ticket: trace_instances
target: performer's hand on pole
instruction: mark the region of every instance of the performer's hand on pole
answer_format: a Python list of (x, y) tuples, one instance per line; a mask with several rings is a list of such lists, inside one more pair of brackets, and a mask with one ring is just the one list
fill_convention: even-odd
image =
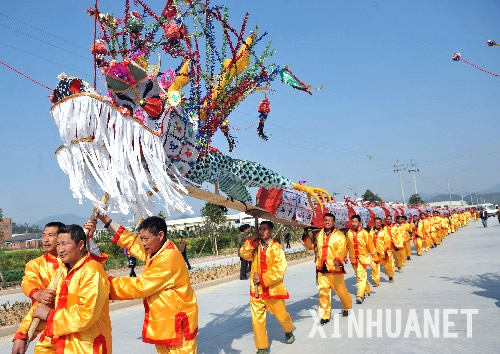
[(254, 273), (253, 278), (254, 285), (258, 285), (260, 284), (260, 280), (258, 274), (256, 273)]
[(89, 230), (87, 237), (88, 240), (92, 239), (96, 230), (97, 222), (98, 221), (92, 221), (90, 220), (85, 223), (84, 228)]
[(110, 219), (107, 215), (99, 213), (97, 217), (102, 223), (106, 225), (108, 223), (111, 221), (111, 217)]
[(40, 303), (45, 305), (50, 306), (54, 304), (56, 294), (55, 291), (48, 289), (44, 289), (46, 290), (40, 290), (36, 292), (33, 294), (33, 298)]
[(49, 313), (49, 312), (51, 309), (50, 307), (44, 304), (40, 303), (35, 310), (33, 314), (33, 317), (42, 320), (47, 320)]
[(255, 242), (259, 239), (259, 231), (256, 229), (255, 229), (251, 237), (251, 239), (254, 243)]

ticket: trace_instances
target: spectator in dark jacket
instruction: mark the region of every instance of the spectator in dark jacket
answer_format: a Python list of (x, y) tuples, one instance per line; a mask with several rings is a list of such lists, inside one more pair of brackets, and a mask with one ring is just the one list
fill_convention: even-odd
[[(238, 256), (240, 256), (240, 249), (247, 239), (251, 228), (249, 224), (245, 224), (240, 226), (239, 231), (240, 229), (240, 234), (238, 237)], [(247, 272), (249, 271), (250, 267), (250, 262), (240, 257), (241, 266), (240, 269), (240, 280), (244, 280), (248, 279), (247, 276)]]
[(483, 208), (480, 214), (482, 221), (484, 227), (487, 227), (488, 216), (488, 212), (487, 212), (486, 208)]
[(129, 277), (137, 277), (136, 272), (135, 274), (136, 258), (129, 254), (127, 249), (124, 249), (124, 253), (127, 257), (127, 259), (128, 267), (130, 268), (130, 272)]

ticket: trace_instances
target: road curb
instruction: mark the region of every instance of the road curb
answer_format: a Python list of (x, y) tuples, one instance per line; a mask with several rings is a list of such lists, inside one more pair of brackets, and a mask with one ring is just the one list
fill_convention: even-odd
[[(239, 279), (239, 275), (237, 274), (231, 276), (196, 284), (192, 286), (194, 291), (214, 286), (230, 281), (237, 280)], [(144, 303), (142, 299), (133, 300), (119, 301), (111, 303), (109, 307), (110, 312), (134, 306)], [(14, 335), (19, 325), (11, 325), (13, 326), (1, 327), (0, 330), (0, 337), (4, 337)], [(304, 258), (293, 260), (288, 262), (288, 266), (292, 266), (303, 263), (313, 260), (313, 256), (309, 256)]]

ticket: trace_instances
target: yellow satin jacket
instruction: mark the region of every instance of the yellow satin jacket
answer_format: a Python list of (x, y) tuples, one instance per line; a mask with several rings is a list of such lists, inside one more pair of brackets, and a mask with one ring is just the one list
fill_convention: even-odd
[[(344, 273), (344, 267), (343, 262), (347, 247), (346, 239), (343, 233), (335, 228), (328, 236), (323, 228), (316, 236), (316, 243), (317, 249), (315, 262), (317, 270), (322, 270), (324, 262), (326, 263), (326, 267), (329, 273), (340, 274)], [(308, 235), (303, 238), (304, 245), (307, 249), (312, 250), (314, 249), (314, 243), (310, 236)], [(335, 265), (335, 260), (339, 261), (340, 266)]]
[(146, 252), (140, 241), (139, 235), (129, 231), (120, 226), (112, 240), (121, 247), (128, 249), (129, 253), (138, 259), (146, 262), (144, 272), (136, 277), (124, 277), (110, 278), (110, 299), (115, 300), (126, 300), (143, 298), (145, 316), (142, 333), (143, 342), (153, 344), (170, 346), (181, 345), (183, 333), (185, 340), (194, 340), (198, 331), (198, 306), (196, 296), (191, 286), (187, 267), (180, 252), (172, 241), (167, 240), (159, 251), (152, 256)]
[(365, 267), (371, 265), (371, 255), (375, 253), (375, 248), (372, 239), (366, 230), (360, 227), (357, 232), (352, 229), (348, 230), (346, 238), (347, 238), (348, 249), (350, 261), (353, 266), (357, 265), (358, 261)]
[(45, 254), (29, 261), (26, 265), (24, 274), (21, 285), (24, 294), (30, 298), (35, 303), (33, 296), (37, 291), (47, 289), (49, 286), (51, 281), (54, 277), (61, 264), (58, 258), (49, 253), (45, 253)]
[(385, 255), (386, 247), (385, 249), (386, 239), (386, 233), (384, 229), (382, 228), (378, 231), (373, 228), (372, 228), (369, 233), (372, 239), (374, 247), (376, 252), (372, 255), (372, 259), (376, 264), (380, 263), (381, 259), (385, 259)]
[[(37, 330), (45, 328), (36, 346), (35, 351), (39, 348), (44, 352), (53, 350), (57, 353), (74, 354), (84, 353), (107, 354), (112, 353), (111, 323), (109, 313), (109, 281), (102, 264), (107, 256), (99, 257), (86, 254), (69, 272), (66, 267), (62, 268), (63, 274), (57, 286), (55, 305), (55, 309), (50, 310), (47, 321), (41, 321)], [(33, 312), (37, 305), (30, 310), (18, 329), (15, 339), (26, 338), (29, 327), (33, 319)]]
[(250, 295), (255, 298), (255, 286), (253, 282), (253, 278), (254, 274), (258, 274), (260, 281), (258, 288), (258, 297), (264, 299), (289, 299), (289, 294), (283, 282), (285, 273), (287, 267), (287, 263), (284, 252), (279, 243), (271, 239), (266, 247), (260, 242), (257, 243), (248, 238), (240, 249), (240, 256), (244, 259), (252, 262), (250, 278)]

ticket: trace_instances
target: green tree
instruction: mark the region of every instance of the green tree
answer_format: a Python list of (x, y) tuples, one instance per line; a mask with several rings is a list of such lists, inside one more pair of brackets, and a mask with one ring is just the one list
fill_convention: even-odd
[(409, 199), (409, 204), (413, 204), (418, 205), (425, 203), (420, 194), (412, 194)]
[(378, 202), (382, 201), (382, 199), (379, 195), (372, 192), (371, 190), (367, 189), (361, 198), (365, 201), (374, 202)]
[(226, 221), (227, 208), (211, 203), (207, 202), (201, 210), (201, 215), (204, 220), (205, 231), (207, 232), (209, 237), (211, 241), (212, 249), (212, 253), (218, 256), (219, 254), (218, 248), (217, 241), (219, 230), (225, 223)]

